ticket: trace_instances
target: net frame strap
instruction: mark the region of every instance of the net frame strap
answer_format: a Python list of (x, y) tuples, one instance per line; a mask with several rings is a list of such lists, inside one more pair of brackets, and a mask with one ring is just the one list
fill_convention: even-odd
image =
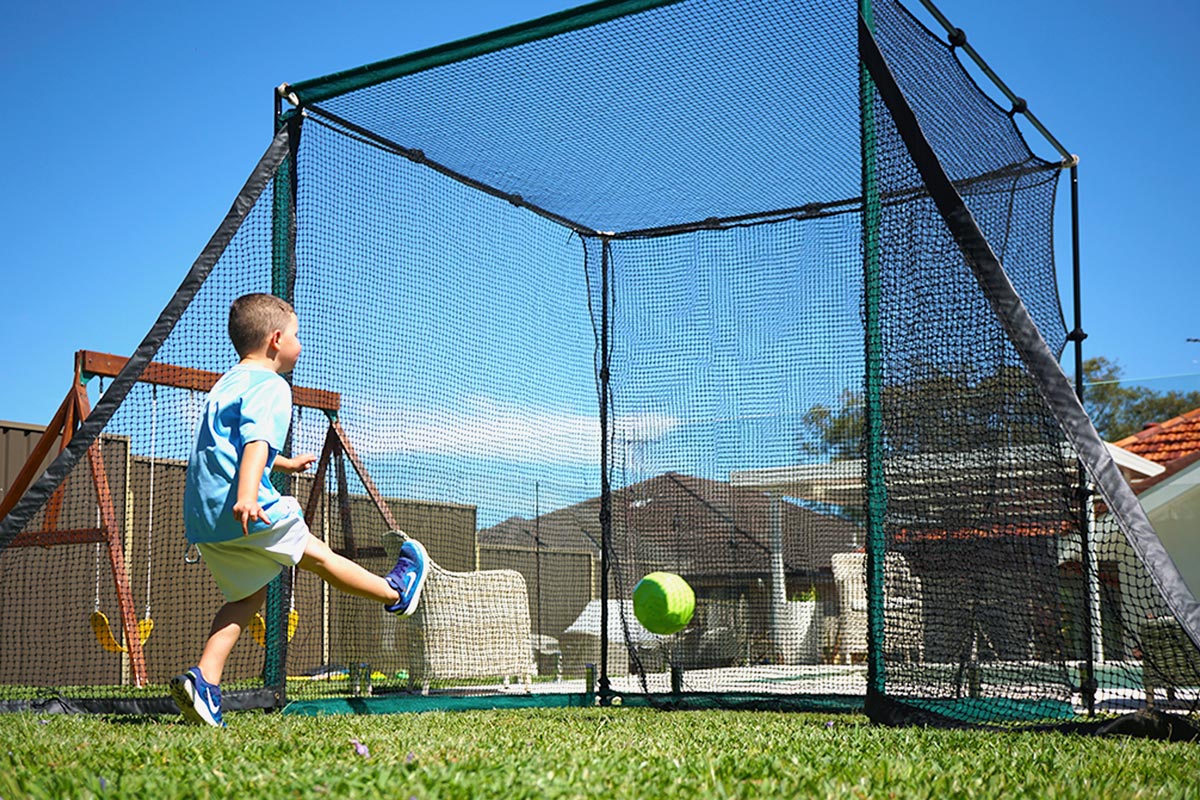
[(105, 427), (196, 295), (274, 174), (289, 150), (289, 132), (285, 126), (276, 135), (247, 180), (221, 223), (153, 325), (90, 414), (83, 421), (69, 443), (0, 523), (0, 551), (9, 544), (71, 472)]
[(997, 318), (1031, 374), (1042, 397), (1051, 410), (1068, 442), (1075, 449), (1135, 553), (1139, 556), (1166, 603), (1192, 641), (1200, 648), (1200, 607), (1155, 532), (1149, 520), (1088, 417), (1071, 384), (1019, 296), (979, 226), (934, 153), (866, 23), (859, 17), (859, 57), (867, 68), (939, 212), (958, 245)]
[(583, 236), (598, 237), (604, 235), (590, 227), (530, 202), (519, 195), (513, 194), (458, 172), (447, 166), (427, 157), (422, 150), (407, 147), (352, 122), (326, 109), (314, 106), (303, 110), (289, 119), (303, 118), (338, 134), (352, 138), (404, 158), (414, 163), (431, 169), (459, 183), (527, 210), (565, 227)]
[[(701, 231), (715, 231), (860, 213), (864, 203), (862, 196), (740, 215), (714, 217), (663, 226), (616, 231), (602, 231), (538, 205), (523, 196), (509, 192), (460, 172), (429, 157), (420, 149), (406, 146), (357, 124), (322, 106), (314, 105), (282, 116), (288, 122), (300, 118), (338, 134), (402, 157), (413, 163), (430, 169), (456, 182), (529, 211), (583, 236), (613, 241), (654, 239)], [(1063, 168), (1062, 163), (1038, 162), (1009, 165), (962, 180), (961, 185), (968, 186), (1043, 172), (1057, 172)], [(879, 195), (881, 207), (907, 202), (925, 191), (918, 189), (902, 189)]]

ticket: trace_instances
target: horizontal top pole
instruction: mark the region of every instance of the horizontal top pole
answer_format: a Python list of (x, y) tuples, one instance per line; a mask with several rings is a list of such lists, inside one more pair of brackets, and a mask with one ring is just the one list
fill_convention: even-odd
[[(150, 362), (137, 380), (147, 383), (204, 392), (208, 392), (220, 377), (221, 373), (155, 362)], [(120, 356), (93, 351), (81, 350), (76, 355), (77, 363), (81, 377), (116, 377), (129, 359)], [(293, 386), (293, 403), (298, 406), (336, 413), (340, 408), (340, 394), (324, 390)]]
[[(1068, 168), (1077, 163), (1078, 158), (1067, 150), (1062, 144), (1042, 123), (1028, 107), (1024, 99), (1015, 94), (965, 38), (965, 33), (955, 27), (931, 0), (920, 0), (923, 6), (940, 23), (951, 38), (951, 44), (956, 47), (961, 47), (980, 69), (1005, 96), (1013, 106), (1012, 113), (1021, 113), (1059, 154), (1062, 158), (1064, 167)], [(961, 44), (955, 40), (955, 36), (962, 36)]]

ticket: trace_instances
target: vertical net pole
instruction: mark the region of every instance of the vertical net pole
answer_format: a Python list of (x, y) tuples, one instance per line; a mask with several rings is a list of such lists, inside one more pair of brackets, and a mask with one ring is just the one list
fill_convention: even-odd
[[(1093, 545), (1095, 518), (1092, 509), (1092, 488), (1084, 465), (1081, 460), (1078, 464), (1080, 529), (1081, 533), (1081, 565), (1087, 589), (1087, 601), (1084, 605), (1084, 627), (1086, 646), (1084, 668), (1080, 677), (1080, 688), (1089, 718), (1094, 715), (1095, 695), (1097, 687), (1095, 675), (1095, 662), (1103, 659), (1102, 628), (1099, 617), (1099, 604), (1100, 594), (1098, 566), (1094, 564)], [(1078, 203), (1078, 170), (1075, 162), (1070, 170), (1072, 229), (1072, 261), (1074, 326), (1067, 338), (1074, 344), (1075, 392), (1081, 404), (1084, 398), (1082, 343), (1087, 334), (1082, 331)]]
[[(882, 392), (882, 336), (880, 314), (881, 277), (880, 272), (880, 235), (881, 207), (876, 160), (876, 133), (873, 101), (875, 86), (866, 66), (860, 62), (859, 74), (862, 156), (864, 289), (865, 357), (865, 387), (864, 422), (866, 507), (867, 517), (866, 548), (868, 637), (868, 694), (883, 695), (885, 680), (883, 656), (884, 617), (884, 516), (886, 508), (886, 488), (883, 467)], [(872, 0), (861, 0), (859, 10), (868, 30), (873, 30)]]
[[(288, 157), (280, 164), (274, 179), (272, 217), (272, 262), (271, 293), (294, 305), (295, 261), (295, 243), (296, 155), (298, 147), (300, 115), (294, 115), (285, 121), (281, 114), (281, 96), (276, 90), (276, 131), (285, 126), (290, 129)], [(291, 578), (290, 570), (283, 570), (268, 586), (264, 615), (266, 623), (263, 681), (265, 687), (278, 689), (279, 702), (286, 701), (287, 620)], [(271, 474), (271, 481), (282, 495), (290, 492), (290, 479), (286, 473), (276, 472)]]
[(608, 634), (610, 552), (612, 545), (612, 532), (611, 489), (609, 479), (608, 459), (609, 455), (608, 417), (610, 404), (609, 366), (610, 304), (609, 300), (611, 256), (609, 240), (603, 239), (601, 251), (601, 313), (599, 389), (601, 450), (600, 455), (601, 489), (600, 505), (601, 545), (601, 579), (600, 660), (599, 699), (603, 706), (611, 701), (611, 687), (608, 672)]

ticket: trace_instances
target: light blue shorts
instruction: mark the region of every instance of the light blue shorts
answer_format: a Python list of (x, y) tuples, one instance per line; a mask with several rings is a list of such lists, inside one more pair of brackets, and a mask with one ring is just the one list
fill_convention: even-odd
[(294, 566), (299, 563), (306, 549), (310, 532), (294, 497), (283, 497), (271, 510), (283, 515), (282, 519), (262, 531), (227, 541), (196, 544), (199, 552), (227, 602), (234, 602), (250, 596), (266, 585), (278, 575), (283, 567)]

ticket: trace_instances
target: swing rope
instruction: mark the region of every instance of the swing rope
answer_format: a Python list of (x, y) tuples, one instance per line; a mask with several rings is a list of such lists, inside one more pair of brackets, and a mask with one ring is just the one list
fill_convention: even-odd
[[(154, 469), (156, 454), (157, 396), (156, 386), (152, 386), (152, 413), (151, 422), (149, 498), (147, 549), (146, 605), (144, 618), (137, 623), (138, 637), (143, 645), (152, 633), (154, 624), (151, 618), (150, 594), (152, 574), (152, 561), (154, 493)], [(89, 620), (94, 636), (104, 650), (114, 653), (127, 653), (129, 648), (116, 640), (107, 616), (100, 610), (100, 542), (95, 543), (95, 585), (94, 608)], [(98, 497), (96, 513), (96, 529), (101, 529), (102, 523)], [(99, 382), (99, 393), (102, 398), (104, 390), (103, 377)]]
[(152, 404), (150, 439), (150, 458), (148, 496), (147, 557), (145, 604), (144, 619), (149, 621), (151, 614), (152, 553), (154, 528), (154, 509), (155, 469), (157, 452), (156, 445), (157, 411), (157, 385), (152, 385)]
[[(101, 556), (100, 541), (95, 542), (95, 593), (93, 614), (100, 614), (100, 554)], [(98, 531), (101, 527), (101, 510), (97, 501), (96, 512), (96, 522), (95, 526)], [(103, 376), (99, 380), (99, 396), (103, 397), (104, 387)]]
[[(95, 542), (95, 589), (94, 608), (93, 613), (100, 613), (100, 557), (101, 553), (100, 542)], [(97, 520), (96, 527), (100, 528), (100, 514), (97, 508)]]
[[(188, 429), (193, 431), (197, 430), (203, 411), (203, 403), (199, 393), (191, 390), (188, 394), (188, 409), (189, 417), (187, 421)], [(185, 546), (183, 560), (186, 565), (200, 564), (201, 558), (197, 545), (189, 542)]]
[[(95, 544), (95, 583), (94, 608), (89, 618), (89, 624), (97, 641), (104, 650), (114, 653), (120, 653), (127, 652), (127, 648), (117, 642), (113, 634), (108, 618), (100, 609), (100, 568), (101, 545), (98, 540)], [(102, 530), (101, 510), (97, 499), (95, 526), (97, 530)], [(104, 393), (103, 380), (101, 378), (99, 388), (100, 396)]]
[[(295, 589), (297, 573), (296, 565), (292, 565), (289, 586), (289, 615), (288, 640), (291, 640), (298, 622), (298, 613), (295, 606)], [(301, 440), (301, 428), (303, 420), (303, 411), (302, 407), (296, 407), (296, 420), (294, 428), (295, 434), (295, 443), (299, 444)], [(293, 452), (297, 449), (303, 449), (294, 447)]]

